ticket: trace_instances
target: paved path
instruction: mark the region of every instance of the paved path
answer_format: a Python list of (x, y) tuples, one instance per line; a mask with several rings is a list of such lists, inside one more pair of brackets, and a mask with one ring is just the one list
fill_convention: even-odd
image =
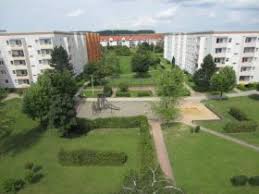
[(9, 93), (6, 98), (3, 99), (2, 102), (10, 100), (16, 98), (22, 98), (22, 96), (16, 93)]
[(172, 179), (173, 183), (176, 184), (172, 169), (168, 155), (167, 149), (165, 144), (161, 128), (160, 123), (159, 121), (151, 120), (149, 120), (149, 123), (152, 129), (152, 134), (154, 141), (157, 155), (160, 166), (166, 177)]

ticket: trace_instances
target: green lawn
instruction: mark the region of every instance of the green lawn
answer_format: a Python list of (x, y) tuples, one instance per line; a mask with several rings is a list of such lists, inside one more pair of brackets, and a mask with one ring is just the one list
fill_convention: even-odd
[(181, 187), (189, 194), (258, 194), (258, 188), (249, 186), (249, 185), (242, 187), (233, 187), (230, 182), (231, 176), (244, 174), (248, 176), (259, 175), (259, 170), (258, 166), (259, 160), (259, 156), (257, 152), (220, 138), (201, 132), (197, 134), (190, 133), (190, 128), (180, 124), (176, 124), (168, 128), (164, 129), (164, 134), (169, 154), (170, 159), (176, 179), (177, 185)]
[[(40, 130), (37, 122), (30, 119), (25, 115), (21, 113), (21, 105), (20, 100), (17, 99), (6, 102), (4, 107), (13, 118), (13, 123), (10, 127), (12, 130), (11, 136), (5, 138), (0, 140), (0, 185), (5, 178), (23, 178), (25, 173), (24, 164), (29, 161), (42, 165), (44, 176), (40, 182), (35, 184), (26, 186), (19, 194), (73, 194), (100, 194), (113, 192), (120, 188), (125, 174), (131, 169), (139, 169), (140, 161), (140, 155), (138, 154), (139, 144), (139, 129), (97, 129), (92, 131), (86, 135), (81, 137), (70, 139), (61, 138), (56, 134), (56, 130), (52, 129), (45, 131)], [(108, 166), (104, 167), (93, 166), (79, 167), (62, 167), (57, 160), (57, 154), (60, 148), (71, 149), (85, 148), (101, 150), (111, 150), (119, 152), (125, 152), (128, 156), (128, 160), (125, 165), (113, 167)]]
[[(259, 97), (258, 99), (247, 96), (245, 97), (240, 97), (230, 98), (227, 100), (211, 100), (205, 101), (205, 104), (213, 110), (219, 115), (222, 117), (222, 120), (214, 121), (199, 121), (198, 123), (208, 128), (222, 132), (224, 133), (223, 128), (227, 122), (231, 121), (235, 121), (235, 120), (228, 112), (230, 107), (236, 107), (238, 108), (247, 114), (249, 118), (255, 121), (259, 124)], [(259, 146), (259, 130), (258, 128), (256, 132), (244, 133), (234, 133), (228, 134), (234, 137), (240, 138), (241, 139), (249, 143)]]
[(86, 89), (83, 93), (82, 95), (85, 97), (87, 97), (92, 98), (93, 96), (93, 98), (98, 96), (98, 94), (100, 94), (104, 91), (101, 89), (94, 89), (94, 91), (91, 90), (93, 89)]
[(119, 61), (120, 66), (121, 74), (128, 74), (132, 72), (131, 67), (131, 60), (132, 56), (118, 56), (119, 60)]

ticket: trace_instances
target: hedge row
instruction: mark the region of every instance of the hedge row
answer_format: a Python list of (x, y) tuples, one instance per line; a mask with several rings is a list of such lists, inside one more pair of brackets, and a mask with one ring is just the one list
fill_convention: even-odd
[(234, 121), (236, 122), (231, 122), (227, 123), (224, 127), (224, 131), (228, 133), (232, 133), (247, 132), (252, 132), (256, 131), (257, 127), (257, 123), (253, 121), (239, 121), (241, 122)]
[(104, 128), (139, 128), (140, 130), (141, 138), (140, 145), (141, 167), (141, 173), (144, 174), (152, 168), (156, 167), (155, 166), (155, 157), (152, 138), (149, 131), (149, 126), (147, 118), (144, 116), (135, 116), (133, 117), (119, 117), (103, 118), (99, 118), (92, 120), (85, 120), (85, 124), (91, 129)]
[(119, 153), (106, 151), (102, 151), (90, 150), (83, 149), (68, 151), (61, 149), (59, 153), (58, 152), (58, 157), (59, 163), (65, 166), (73, 166), (94, 165), (123, 165), (127, 160), (127, 156), (124, 152)]
[(116, 94), (117, 97), (130, 97), (131, 96), (129, 92), (127, 91), (128, 92), (117, 91)]
[(231, 107), (229, 111), (229, 114), (239, 121), (247, 121), (249, 120), (247, 116), (244, 112), (239, 109), (235, 107)]
[(243, 186), (247, 184), (247, 182), (252, 186), (259, 186), (259, 176), (255, 176), (251, 177), (250, 178), (244, 175), (239, 175), (241, 176), (233, 176), (230, 180), (233, 186)]

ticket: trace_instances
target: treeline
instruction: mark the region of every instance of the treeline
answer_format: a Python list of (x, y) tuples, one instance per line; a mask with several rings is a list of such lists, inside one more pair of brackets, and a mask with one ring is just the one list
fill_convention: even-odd
[(102, 31), (97, 31), (97, 33), (99, 33), (101, 35), (115, 35), (130, 34), (152, 34), (156, 32), (153, 30), (139, 30), (135, 31), (131, 30), (104, 30)]

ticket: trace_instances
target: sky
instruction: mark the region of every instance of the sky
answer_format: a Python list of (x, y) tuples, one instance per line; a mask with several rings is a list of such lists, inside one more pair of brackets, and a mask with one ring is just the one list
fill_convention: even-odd
[(67, 31), (74, 30), (80, 30), (93, 31), (109, 29), (126, 29), (131, 30), (148, 29), (152, 29), (158, 32), (191, 32), (213, 30), (217, 31), (244, 30), (259, 30), (259, 0), (40, 0), (0, 0), (0, 29), (11, 32), (44, 31), (63, 30)]

